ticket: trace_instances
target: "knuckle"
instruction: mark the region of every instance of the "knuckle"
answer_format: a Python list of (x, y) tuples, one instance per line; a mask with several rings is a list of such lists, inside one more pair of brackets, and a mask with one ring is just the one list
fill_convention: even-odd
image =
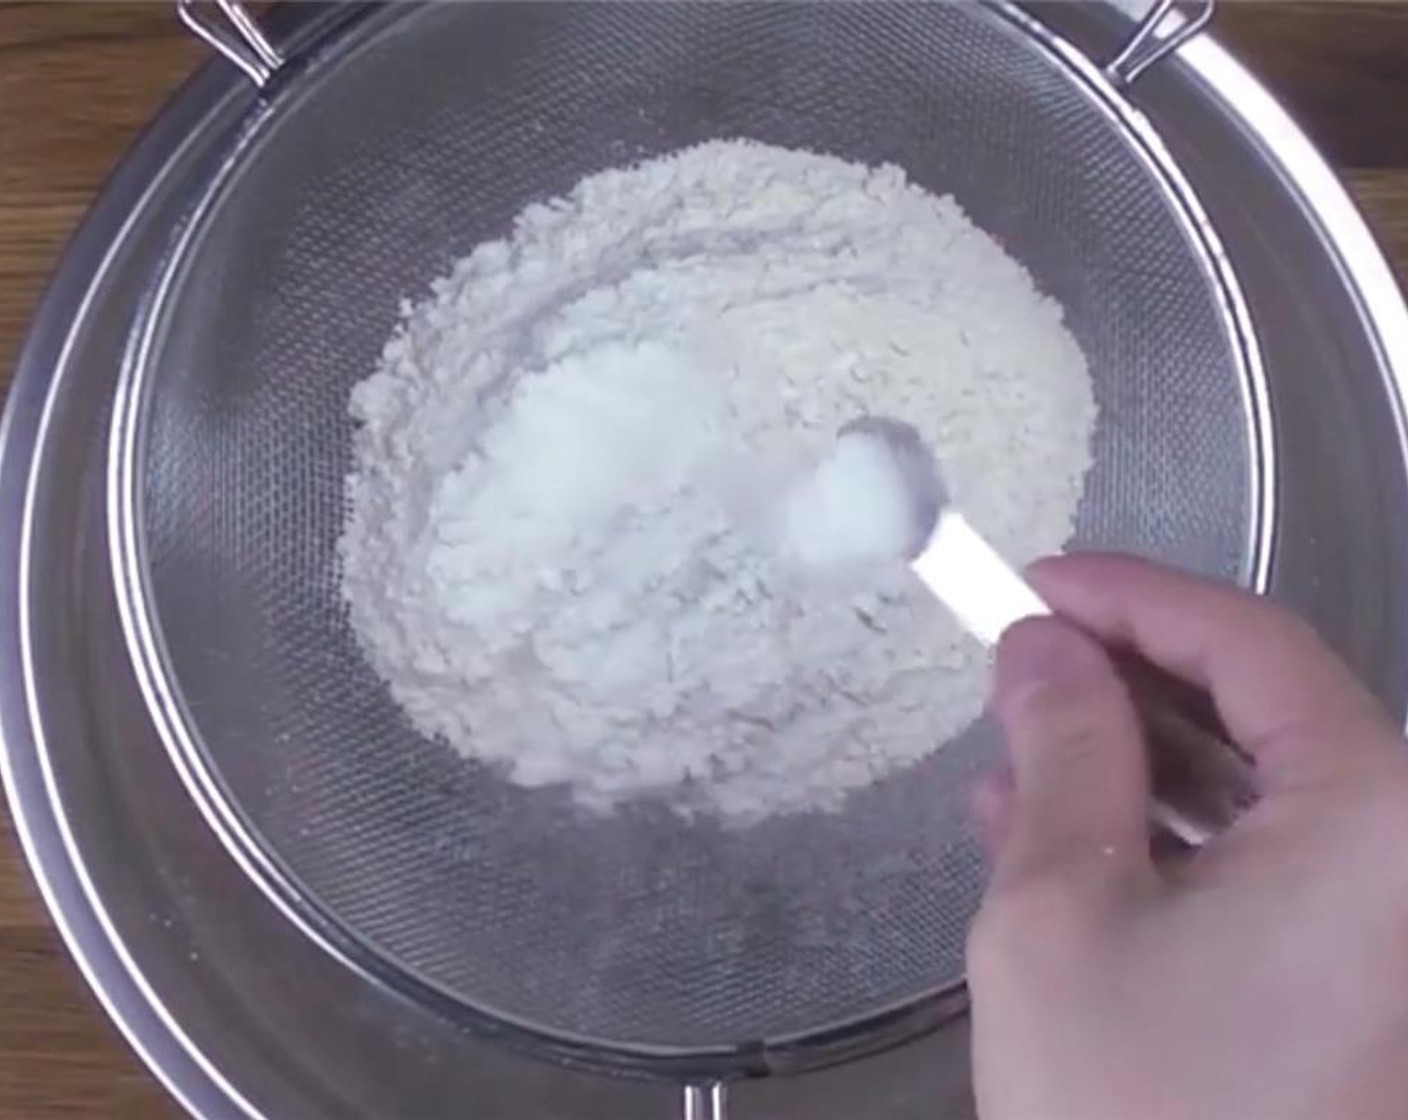
[[(1396, 898), (1405, 924), (1408, 924), (1408, 782), (1387, 783), (1377, 793), (1380, 803), (1377, 815), (1381, 821), (1377, 834), (1372, 841), (1373, 850), (1382, 854), (1390, 889), (1390, 896)], [(1361, 819), (1368, 814), (1360, 812)]]
[(1400, 969), (1408, 969), (1408, 782), (1387, 780), (1372, 792), (1360, 796), (1352, 808), (1356, 850), (1350, 860), (1359, 864), (1360, 890), (1370, 889), (1388, 909), (1385, 914), (1387, 937), (1381, 963), (1387, 966), (1391, 957)]
[(1259, 598), (1253, 601), (1251, 620), (1256, 628), (1276, 637), (1283, 643), (1296, 649), (1323, 652), (1329, 650), (1318, 630), (1307, 620), (1300, 615), (1269, 600)]
[(1316, 629), (1300, 615), (1268, 597), (1248, 594), (1240, 590), (1226, 589), (1230, 608), (1236, 612), (1240, 631), (1245, 634), (1259, 635), (1266, 640), (1321, 645), (1321, 640)]
[(991, 894), (980, 910), (970, 930), (968, 940), (969, 968), (982, 971), (1009, 967), (1014, 963), (1068, 958), (1090, 939), (1093, 924), (1092, 906), (1079, 886), (1062, 877), (1051, 875), (1013, 884)]

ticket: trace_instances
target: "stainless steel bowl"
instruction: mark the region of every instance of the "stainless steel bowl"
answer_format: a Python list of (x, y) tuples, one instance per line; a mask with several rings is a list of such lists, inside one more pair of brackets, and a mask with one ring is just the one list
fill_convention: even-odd
[[(523, 1060), (400, 1000), (317, 946), (273, 908), (203, 825), (148, 718), (123, 642), (108, 564), (107, 430), (118, 372), (173, 230), (259, 108), (252, 88), (224, 64), (203, 70), (156, 120), (106, 188), (58, 270), (22, 356), (0, 439), (0, 514), (14, 530), (0, 540), (0, 712), (5, 778), (18, 827), (51, 910), (92, 986), (147, 1063), (192, 1112), (207, 1117), (661, 1116), (673, 1105), (670, 1088), (608, 1080)], [(1197, 189), (1237, 270), (1262, 343), (1281, 450), (1277, 466), (1278, 515), (1270, 588), (1310, 617), (1400, 716), (1408, 656), (1408, 450), (1403, 411), (1408, 375), (1408, 312), (1366, 228), (1331, 172), (1268, 95), (1213, 42), (1202, 37), (1140, 79), (1132, 94)], [(955, 1115), (966, 1106), (965, 1030), (959, 1022), (906, 1049), (823, 1073), (736, 1089), (734, 1111), (743, 1117)], [(365, 33), (377, 13), (297, 4), (275, 14), (270, 37), (293, 57), (307, 45)], [(1080, 49), (1100, 57), (1127, 27), (1112, 8), (1044, 6), (1040, 16)]]

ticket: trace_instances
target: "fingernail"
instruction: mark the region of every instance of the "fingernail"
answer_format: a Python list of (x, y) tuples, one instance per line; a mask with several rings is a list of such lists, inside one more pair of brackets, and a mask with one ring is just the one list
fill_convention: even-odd
[(1066, 677), (1088, 660), (1084, 656), (1087, 639), (1071, 626), (1053, 618), (1030, 618), (1017, 623), (1004, 633), (999, 643), (996, 662), (999, 688), (1018, 683), (1027, 684)]
[(970, 791), (970, 813), (980, 839), (990, 861), (995, 861), (1009, 831), (1014, 794), (1014, 781), (1010, 768), (1004, 766), (981, 777)]
[(973, 785), (970, 792), (969, 801), (973, 816), (981, 825), (989, 825), (1004, 812), (1013, 795), (1014, 781), (1010, 767), (1004, 765), (980, 777)]
[(998, 647), (992, 693), (992, 703), (998, 712), (1020, 703), (1034, 691), (1051, 685), (1083, 680), (1102, 671), (1105, 655), (1094, 639), (1070, 624), (1055, 618), (1030, 618), (1017, 623), (1003, 635)]

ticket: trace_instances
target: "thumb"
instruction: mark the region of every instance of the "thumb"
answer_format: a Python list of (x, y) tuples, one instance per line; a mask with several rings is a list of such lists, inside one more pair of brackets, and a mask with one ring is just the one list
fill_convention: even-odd
[(1008, 879), (1037, 873), (1054, 865), (1088, 860), (1109, 868), (1149, 865), (1147, 821), (1149, 778), (1140, 722), (1123, 683), (1103, 648), (1090, 636), (1069, 623), (1053, 618), (1032, 618), (1016, 624), (1003, 635), (997, 650), (994, 708), (1006, 734), (1015, 784), (1011, 822), (995, 868), (995, 878)]

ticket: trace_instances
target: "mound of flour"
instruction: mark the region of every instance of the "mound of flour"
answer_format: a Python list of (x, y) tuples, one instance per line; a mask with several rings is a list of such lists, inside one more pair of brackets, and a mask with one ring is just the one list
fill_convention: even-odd
[(953, 202), (909, 185), (902, 171), (744, 142), (716, 142), (583, 180), (568, 196), (524, 209), (507, 240), (481, 245), (404, 314), (374, 373), (354, 389), (349, 407), (359, 426), (341, 552), (343, 589), (353, 627), (372, 664), (417, 729), (529, 786), (565, 783), (580, 803), (603, 811), (630, 797), (661, 794), (680, 808), (748, 822), (771, 813), (835, 808), (849, 792), (924, 757), (969, 724), (982, 707), (984, 654), (897, 563), (844, 588), (804, 578), (777, 529), (787, 493), (829, 451), (839, 426), (863, 413), (897, 416), (914, 424), (937, 453), (954, 500), (1014, 563), (1056, 550), (1068, 539), (1088, 462), (1094, 408), (1086, 365), (1056, 306)]

